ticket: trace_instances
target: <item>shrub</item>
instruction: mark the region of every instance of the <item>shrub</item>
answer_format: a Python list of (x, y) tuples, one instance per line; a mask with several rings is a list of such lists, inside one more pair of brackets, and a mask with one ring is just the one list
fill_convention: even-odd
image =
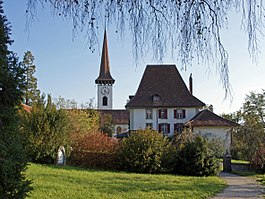
[(95, 132), (89, 132), (83, 135), (79, 134), (72, 134), (71, 138), (72, 142), (72, 151), (70, 159), (70, 163), (74, 165), (86, 167), (102, 168), (113, 169), (117, 169), (117, 153), (119, 146), (118, 139), (109, 137), (107, 134), (93, 131)]
[(174, 153), (174, 149), (166, 137), (154, 130), (147, 129), (145, 130), (139, 130), (135, 132), (131, 133), (131, 136), (122, 140), (121, 146), (119, 152), (119, 159), (120, 167), (128, 171), (142, 173), (153, 173), (166, 172), (170, 171), (171, 166), (172, 162), (172, 158)]
[(265, 171), (265, 146), (264, 144), (260, 144), (259, 149), (256, 151), (251, 160), (251, 163), (258, 172), (260, 172), (264, 173)]
[[(28, 160), (24, 149), (22, 145), (18, 130), (18, 126), (16, 114), (14, 110), (8, 108), (5, 110), (10, 111), (5, 113), (1, 111), (0, 112), (0, 198), (9, 199), (21, 199), (27, 197), (28, 193), (32, 188), (30, 187), (31, 181), (26, 180), (25, 172), (27, 167), (27, 162)], [(3, 110), (1, 106), (0, 110), (2, 110)]]
[(216, 175), (218, 171), (219, 164), (217, 160), (213, 155), (213, 154), (208, 145), (208, 142), (200, 136), (196, 136), (193, 140), (185, 142), (178, 150), (177, 159), (177, 163), (175, 168), (175, 172), (178, 174), (189, 175), (199, 176), (203, 176)]
[(33, 105), (30, 113), (25, 112), (20, 114), (22, 119), (21, 126), (21, 132), (27, 152), (31, 159), (31, 161), (37, 163), (52, 164), (55, 162), (57, 155), (58, 150), (60, 146), (64, 146), (67, 152), (69, 147), (69, 128), (67, 116), (65, 110), (57, 110), (55, 105), (52, 103), (51, 96), (49, 94), (46, 102), (45, 97), (44, 95), (37, 100), (36, 104)]

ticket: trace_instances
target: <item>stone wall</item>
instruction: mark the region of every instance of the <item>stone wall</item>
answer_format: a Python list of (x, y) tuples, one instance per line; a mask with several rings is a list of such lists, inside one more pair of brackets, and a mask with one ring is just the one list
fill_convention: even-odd
[(232, 171), (244, 171), (249, 172), (250, 171), (254, 171), (254, 170), (251, 166), (250, 164), (244, 164), (236, 163), (232, 163), (231, 165)]

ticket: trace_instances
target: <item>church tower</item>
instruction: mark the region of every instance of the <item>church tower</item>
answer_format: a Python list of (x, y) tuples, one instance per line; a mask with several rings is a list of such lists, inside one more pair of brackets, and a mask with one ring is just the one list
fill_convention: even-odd
[(112, 85), (113, 85), (115, 81), (112, 77), (110, 73), (110, 66), (109, 61), (108, 48), (106, 31), (105, 29), (104, 36), (103, 46), (102, 48), (101, 61), (99, 75), (95, 82), (98, 86), (97, 87), (97, 108), (100, 109), (112, 109), (113, 100), (113, 96)]

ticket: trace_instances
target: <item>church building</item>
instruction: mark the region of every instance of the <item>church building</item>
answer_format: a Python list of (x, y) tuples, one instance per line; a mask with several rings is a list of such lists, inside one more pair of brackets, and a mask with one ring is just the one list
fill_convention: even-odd
[(111, 120), (112, 123), (113, 121), (114, 127), (114, 133), (116, 134), (120, 134), (125, 133), (129, 131), (129, 116), (128, 111), (124, 109), (122, 110), (117, 110), (113, 109), (113, 85), (115, 81), (111, 75), (110, 70), (110, 65), (108, 52), (108, 48), (107, 35), (105, 30), (104, 35), (104, 37), (101, 57), (101, 61), (100, 66), (99, 75), (95, 81), (97, 85), (97, 107), (98, 111), (100, 114), (100, 119), (101, 127), (105, 122), (106, 124), (106, 120)]
[(99, 75), (95, 82), (98, 86), (97, 93), (98, 97), (97, 101), (98, 103), (97, 107), (102, 116), (108, 113), (112, 118), (115, 125), (115, 133), (117, 134), (135, 131), (139, 129), (151, 128), (170, 137), (177, 133), (181, 133), (184, 127), (191, 129), (194, 134), (200, 134), (200, 135), (221, 140), (226, 151), (230, 152), (231, 138), (231, 128), (238, 125), (215, 114), (211, 111), (205, 109), (205, 103), (194, 96), (192, 92), (193, 82), (192, 76), (190, 76), (189, 83), (189, 90), (187, 87), (175, 65), (164, 64), (154, 65), (147, 65), (138, 88), (134, 96), (129, 96), (129, 100), (124, 110), (112, 110), (113, 96), (113, 85), (115, 82), (110, 73), (110, 69), (106, 31), (105, 31)]

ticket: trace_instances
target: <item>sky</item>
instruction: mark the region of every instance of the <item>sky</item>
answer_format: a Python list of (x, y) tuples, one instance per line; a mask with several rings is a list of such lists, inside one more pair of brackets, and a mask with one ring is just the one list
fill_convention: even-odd
[[(12, 26), (11, 38), (15, 41), (10, 49), (16, 53), (22, 61), (25, 51), (31, 51), (35, 59), (36, 71), (35, 75), (38, 80), (38, 86), (41, 91), (47, 94), (51, 94), (53, 98), (62, 97), (66, 99), (73, 99), (80, 104), (85, 103), (94, 97), (94, 106), (96, 106), (97, 89), (95, 81), (99, 73), (101, 51), (103, 39), (104, 27), (100, 27), (98, 31), (99, 37), (98, 43), (95, 47), (95, 52), (93, 53), (88, 49), (87, 42), (84, 34), (79, 32), (73, 38), (73, 31), (71, 21), (53, 16), (48, 7), (43, 9), (38, 9), (37, 17), (31, 26), (29, 31), (26, 31), (26, 0), (4, 0), (4, 12)], [(191, 72), (193, 77), (193, 95), (208, 105), (213, 105), (214, 112), (218, 114), (225, 113), (231, 113), (240, 109), (244, 101), (246, 95), (252, 91), (257, 92), (261, 92), (265, 87), (265, 38), (261, 38), (259, 42), (261, 52), (257, 63), (253, 63), (249, 55), (247, 48), (247, 35), (240, 28), (240, 15), (232, 14), (229, 19), (228, 29), (222, 31), (222, 40), (225, 47), (229, 54), (229, 71), (230, 83), (232, 87), (232, 101), (229, 99), (224, 99), (225, 93), (220, 82), (219, 77), (214, 67), (212, 67), (210, 72), (208, 67), (201, 64), (195, 64), (189, 67), (185, 70), (181, 70), (181, 66), (175, 59), (170, 56), (166, 56), (163, 63), (167, 63), (176, 64), (183, 79), (188, 86), (188, 80)], [(113, 88), (113, 109), (124, 109), (127, 100), (129, 95), (134, 95), (137, 89), (144, 71), (147, 64), (156, 64), (156, 62), (151, 54), (140, 60), (136, 67), (133, 57), (130, 33), (126, 33), (125, 37), (122, 41), (112, 28), (108, 27), (107, 32), (111, 74), (115, 81)]]

